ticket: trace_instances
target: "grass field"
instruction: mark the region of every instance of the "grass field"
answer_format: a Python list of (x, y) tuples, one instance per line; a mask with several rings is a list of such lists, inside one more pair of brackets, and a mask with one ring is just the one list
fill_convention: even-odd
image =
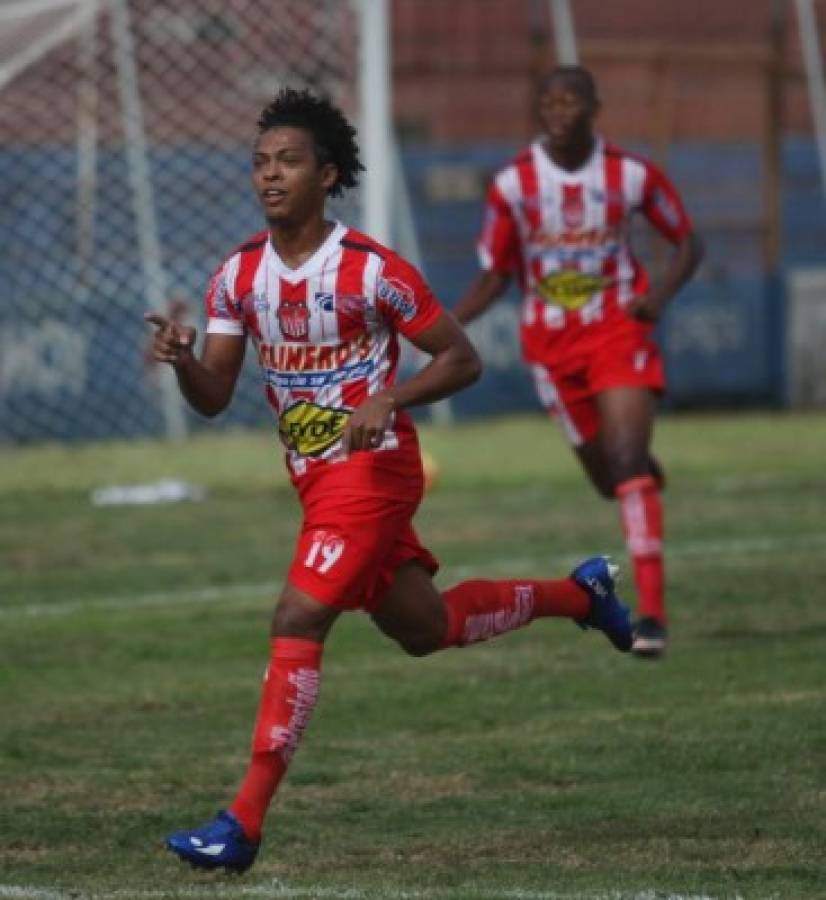
[[(328, 645), (320, 703), (271, 817), (258, 865), (241, 880), (192, 872), (161, 849), (167, 831), (200, 823), (230, 798), (243, 770), (265, 657), (271, 600), (290, 557), (299, 510), (284, 477), (272, 434), (206, 436), (177, 449), (158, 444), (0, 451), (0, 898), (163, 900), (175, 898), (587, 898), (824, 898), (826, 889), (826, 416), (695, 416), (663, 418), (656, 447), (668, 467), (669, 579), (673, 642), (668, 659), (656, 665), (616, 654), (600, 634), (583, 634), (566, 622), (542, 622), (493, 642), (420, 660), (408, 659), (358, 614), (340, 621)], [(419, 532), (443, 561), (440, 585), (468, 576), (563, 574), (583, 555), (606, 550), (625, 563), (616, 510), (590, 493), (558, 435), (538, 418), (519, 418), (423, 432), (423, 442), (441, 463), (441, 478), (418, 517)], [(204, 503), (96, 509), (88, 500), (94, 486), (162, 477), (184, 477), (209, 489)]]

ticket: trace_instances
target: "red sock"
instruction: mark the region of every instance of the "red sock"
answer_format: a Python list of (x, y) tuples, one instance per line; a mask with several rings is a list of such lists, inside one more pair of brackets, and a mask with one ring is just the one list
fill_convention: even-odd
[(586, 591), (570, 578), (559, 580), (490, 581), (476, 580), (463, 582), (443, 593), (448, 613), (448, 627), (442, 647), (459, 646), (486, 640), (500, 634), (522, 627), (537, 618), (554, 616), (558, 617), (585, 618), (590, 611), (591, 600)]
[(659, 488), (654, 477), (648, 475), (626, 480), (617, 487), (616, 494), (619, 501), (627, 547), (632, 560), (634, 575), (639, 597), (639, 613), (641, 617), (652, 617), (664, 624), (666, 619), (664, 601), (663, 521), (662, 505)]
[(238, 819), (248, 837), (256, 841), (260, 839), (262, 824), (273, 795), (284, 774), (313, 711), (318, 695), (321, 660), (323, 645), (313, 641), (294, 638), (276, 638), (271, 641), (271, 658), (265, 677), (253, 738), (251, 763), (237, 794), (229, 809)]

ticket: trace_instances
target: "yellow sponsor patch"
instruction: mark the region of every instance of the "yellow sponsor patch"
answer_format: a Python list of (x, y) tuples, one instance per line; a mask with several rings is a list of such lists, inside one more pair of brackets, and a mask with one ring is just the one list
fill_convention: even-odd
[(568, 310), (576, 310), (580, 308), (596, 293), (608, 286), (609, 280), (602, 276), (583, 273), (569, 269), (562, 269), (548, 275), (539, 282), (538, 291), (546, 302), (562, 307)]
[(347, 410), (325, 407), (300, 399), (281, 414), (279, 422), (279, 432), (285, 444), (303, 456), (317, 456), (337, 442), (341, 436), (351, 413)]

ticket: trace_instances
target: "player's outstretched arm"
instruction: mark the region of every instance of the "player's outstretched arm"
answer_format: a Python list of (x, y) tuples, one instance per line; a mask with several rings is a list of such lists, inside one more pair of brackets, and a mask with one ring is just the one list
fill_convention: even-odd
[(420, 371), (405, 381), (390, 387), (370, 397), (355, 410), (349, 419), (343, 438), (345, 449), (349, 452), (378, 446), (381, 442), (392, 412), (397, 409), (438, 401), (453, 394), (477, 380), (483, 368), (478, 355), (463, 330), (450, 312), (442, 312), (437, 321), (411, 340), (416, 347), (429, 355), (431, 359)]
[(503, 293), (509, 282), (509, 275), (492, 270), (488, 270), (480, 273), (452, 311), (459, 323), (466, 324), (474, 320), (492, 305)]
[(181, 392), (189, 404), (202, 415), (212, 417), (224, 410), (230, 402), (243, 362), (246, 341), (244, 336), (207, 333), (200, 359), (196, 358), (193, 352), (196, 335), (195, 328), (175, 322), (158, 313), (146, 313), (145, 320), (156, 327), (152, 345), (153, 358), (157, 361), (170, 364), (174, 369)]

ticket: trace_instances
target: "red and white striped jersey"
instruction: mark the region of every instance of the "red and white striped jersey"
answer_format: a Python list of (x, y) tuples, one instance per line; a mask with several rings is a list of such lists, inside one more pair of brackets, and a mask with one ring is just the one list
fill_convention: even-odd
[(570, 172), (555, 164), (538, 139), (499, 172), (489, 190), (482, 233), (478, 245), (479, 260), (484, 270), (517, 274), (524, 296), (522, 323), (523, 350), (527, 360), (549, 364), (578, 349), (582, 342), (603, 333), (605, 328), (625, 327), (630, 321), (623, 308), (633, 296), (644, 293), (648, 287), (647, 275), (630, 248), (629, 232), (631, 216), (639, 210), (660, 233), (675, 244), (692, 230), (679, 195), (664, 174), (649, 162), (628, 154), (598, 138), (592, 155), (580, 169)]
[[(311, 258), (295, 270), (287, 267), (276, 252), (266, 231), (255, 235), (224, 261), (211, 280), (206, 298), (209, 334), (250, 335), (256, 348), (268, 401), (275, 414), (293, 478), (297, 479), (324, 464), (345, 460), (340, 438), (351, 412), (367, 398), (394, 382), (399, 355), (398, 333), (411, 338), (436, 322), (442, 309), (419, 273), (396, 253), (338, 222), (332, 232)], [(379, 450), (353, 454), (349, 460), (357, 465), (391, 468), (398, 462), (419, 466), (415, 430), (408, 414), (398, 411)]]

